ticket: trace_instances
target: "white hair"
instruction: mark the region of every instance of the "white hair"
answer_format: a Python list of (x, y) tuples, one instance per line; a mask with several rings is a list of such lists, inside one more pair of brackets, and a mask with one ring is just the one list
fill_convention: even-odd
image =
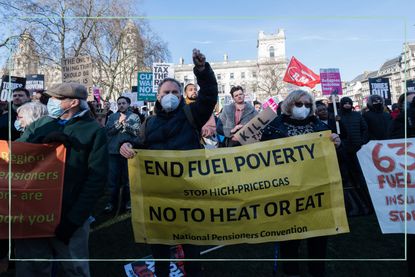
[(38, 119), (48, 114), (47, 107), (39, 102), (29, 102), (24, 104), (17, 109), (17, 113), (24, 118), (27, 127), (29, 125)]
[(283, 114), (290, 115), (292, 114), (292, 109), (295, 104), (300, 98), (304, 96), (308, 97), (310, 102), (312, 105), (311, 110), (309, 115), (314, 115), (316, 108), (314, 98), (309, 92), (302, 90), (294, 90), (285, 98), (281, 106), (281, 111)]

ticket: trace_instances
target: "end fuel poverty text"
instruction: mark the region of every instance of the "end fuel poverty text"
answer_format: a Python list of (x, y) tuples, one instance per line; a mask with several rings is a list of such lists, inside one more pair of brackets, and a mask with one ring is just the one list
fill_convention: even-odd
[(307, 144), (271, 150), (255, 153), (251, 153), (245, 156), (237, 156), (233, 157), (233, 161), (230, 161), (225, 158), (207, 159), (202, 161), (200, 160), (189, 160), (186, 168), (183, 163), (175, 161), (165, 161), (161, 162), (152, 160), (144, 160), (145, 173), (148, 175), (152, 175), (178, 177), (187, 176), (192, 177), (196, 174), (203, 176), (213, 174), (221, 174), (235, 172), (240, 172), (246, 169), (256, 169), (264, 166), (266, 167), (298, 162), (310, 159), (314, 159), (315, 155), (314, 154), (315, 146), (314, 143), (308, 145)]

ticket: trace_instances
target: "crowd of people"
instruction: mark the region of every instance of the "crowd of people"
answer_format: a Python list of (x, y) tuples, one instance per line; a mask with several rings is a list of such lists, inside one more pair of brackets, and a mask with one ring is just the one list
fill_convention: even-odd
[[(198, 84), (188, 84), (184, 87), (175, 79), (167, 78), (159, 84), (156, 101), (152, 112), (147, 108), (139, 109), (132, 107), (130, 98), (122, 96), (117, 99), (117, 112), (110, 111), (109, 101), (87, 101), (88, 94), (86, 88), (76, 83), (64, 83), (47, 90), (37, 92), (32, 95), (24, 88), (14, 89), (10, 114), (6, 103), (0, 103), (0, 139), (36, 143), (62, 143), (67, 147), (61, 220), (53, 238), (23, 239), (15, 240), (14, 246), (16, 258), (50, 258), (79, 259), (62, 262), (59, 268), (67, 276), (89, 276), (89, 264), (84, 259), (88, 258), (88, 242), (90, 219), (94, 206), (107, 188), (109, 198), (103, 212), (117, 214), (131, 209), (127, 160), (135, 155), (134, 148), (161, 150), (185, 150), (222, 147), (235, 147), (240, 145), (235, 134), (262, 110), (262, 103), (245, 101), (244, 87), (234, 86), (230, 91), (233, 101), (218, 112), (213, 112), (219, 95), (215, 75), (204, 55), (196, 48), (193, 52), (194, 72)], [(261, 141), (288, 137), (326, 130), (332, 130), (330, 138), (336, 148), (342, 180), (347, 214), (353, 216), (374, 213), (365, 181), (356, 154), (359, 149), (370, 140), (381, 140), (406, 137), (415, 137), (415, 93), (402, 94), (389, 111), (382, 97), (375, 95), (368, 96), (367, 107), (364, 111), (355, 111), (352, 99), (344, 97), (333, 103), (330, 99), (316, 101), (308, 91), (294, 90), (279, 105), (277, 117), (264, 128)], [(16, 262), (16, 276), (50, 276), (51, 272), (57, 270), (50, 261), (34, 262)], [(303, 240), (309, 248), (309, 258), (324, 259), (326, 255), (327, 236)], [(280, 242), (280, 258), (298, 258), (300, 240)], [(152, 244), (151, 249), (155, 259), (168, 259), (170, 255), (169, 245)], [(188, 276), (200, 276), (202, 270), (200, 262), (194, 261), (184, 263)], [(322, 261), (309, 263), (309, 275), (314, 276), (324, 276), (325, 265)], [(282, 270), (286, 276), (299, 276), (298, 262), (283, 263)], [(170, 262), (156, 261), (156, 276), (168, 276)], [(183, 245), (186, 258), (200, 258), (200, 252), (196, 245)], [(0, 256), (7, 257), (8, 241), (2, 240), (0, 244)], [(409, 256), (413, 264), (414, 239), (410, 235), (408, 248), (413, 251)], [(338, 115), (333, 112), (336, 107)]]

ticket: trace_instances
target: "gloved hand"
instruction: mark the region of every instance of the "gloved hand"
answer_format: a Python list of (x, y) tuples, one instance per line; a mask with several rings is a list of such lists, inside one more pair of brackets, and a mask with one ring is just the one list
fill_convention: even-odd
[(56, 238), (57, 238), (62, 241), (65, 245), (68, 245), (70, 240), (74, 233), (80, 226), (77, 225), (66, 219), (62, 219), (61, 221), (55, 230), (55, 232)]
[(61, 143), (65, 145), (65, 146), (69, 146), (70, 145), (70, 141), (69, 136), (60, 131), (55, 131), (50, 133), (43, 138), (42, 143)]

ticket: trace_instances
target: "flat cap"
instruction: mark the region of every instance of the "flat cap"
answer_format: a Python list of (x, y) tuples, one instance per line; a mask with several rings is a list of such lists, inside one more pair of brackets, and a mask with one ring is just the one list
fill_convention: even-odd
[(45, 91), (46, 94), (53, 97), (62, 98), (74, 98), (87, 100), (88, 93), (86, 87), (78, 83), (63, 83), (58, 85), (57, 85)]

